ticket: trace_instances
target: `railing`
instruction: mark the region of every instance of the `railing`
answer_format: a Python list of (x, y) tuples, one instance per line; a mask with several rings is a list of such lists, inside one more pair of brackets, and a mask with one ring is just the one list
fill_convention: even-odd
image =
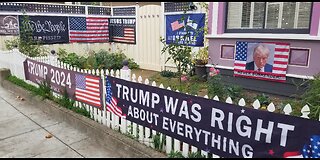
[[(123, 134), (130, 135), (139, 141), (139, 142), (151, 147), (155, 148), (152, 137), (159, 133), (147, 127), (142, 126), (119, 117), (112, 113), (106, 110), (106, 114), (103, 114), (103, 110), (98, 109), (92, 106), (76, 101), (75, 106), (78, 107), (84, 107), (90, 114), (92, 119), (99, 123), (107, 126), (122, 133)], [(0, 68), (3, 67), (8, 68), (12, 71), (12, 74), (20, 78), (25, 80), (24, 75), (25, 74), (21, 75), (21, 70), (23, 73), (23, 67), (22, 63), (26, 58), (30, 58), (37, 61), (49, 64), (61, 68), (73, 71), (90, 74), (103, 77), (106, 76), (110, 76), (119, 78), (121, 77), (125, 77), (125, 75), (120, 75), (120, 73), (126, 73), (119, 70), (86, 70), (71, 66), (70, 65), (57, 60), (55, 57), (49, 56), (38, 57), (32, 58), (26, 56), (15, 49), (16, 50), (5, 52), (0, 52)], [(188, 153), (200, 151), (205, 157), (219, 158), (219, 156), (206, 152), (195, 147), (190, 144), (185, 143), (166, 135), (160, 133), (160, 140), (165, 135), (165, 146), (160, 150), (168, 154), (172, 151), (181, 151), (184, 156), (187, 157)], [(156, 87), (165, 88), (162, 83), (158, 86), (154, 80), (151, 84), (148, 79), (143, 80), (141, 76), (137, 76), (134, 74), (130, 75), (130, 81), (137, 83), (142, 83)], [(308, 105), (306, 105), (299, 111), (303, 114), (299, 117), (301, 117), (309, 119), (310, 109)], [(241, 106), (245, 106), (246, 104), (245, 100), (242, 98), (236, 103), (229, 97), (228, 97), (225, 102), (231, 104), (233, 103)], [(284, 114), (289, 115), (292, 113), (292, 108), (290, 104), (287, 104), (283, 109)], [(275, 107), (274, 103), (270, 103), (267, 107), (267, 111), (271, 112), (275, 112)], [(252, 106), (255, 109), (259, 109), (261, 106), (259, 100), (255, 100)], [(219, 97), (215, 96), (212, 100), (219, 101)], [(12, 61), (7, 61), (4, 57), (9, 59)], [(172, 90), (169, 86), (166, 90)], [(18, 67), (20, 72), (16, 71)], [(208, 98), (207, 94), (204, 98)], [(60, 95), (55, 94), (56, 97)], [(19, 62), (15, 62), (16, 59)], [(177, 89), (176, 92), (180, 92)]]

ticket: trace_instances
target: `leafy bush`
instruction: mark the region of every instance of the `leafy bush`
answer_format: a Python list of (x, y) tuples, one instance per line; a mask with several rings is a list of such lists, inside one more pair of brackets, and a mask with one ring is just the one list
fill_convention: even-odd
[(7, 40), (5, 41), (5, 45), (8, 50), (12, 50), (12, 49), (17, 47), (21, 53), (22, 53), (28, 56), (33, 57), (46, 55), (48, 52), (48, 50), (40, 44), (40, 42), (32, 40), (32, 32), (28, 24), (29, 24), (30, 20), (29, 21), (29, 16), (25, 15), (23, 15), (22, 18), (22, 24), (20, 24), (20, 35), (24, 35), (20, 38), (21, 37), (18, 37), (12, 40)]
[(64, 49), (59, 49), (58, 56), (59, 56), (59, 60), (63, 61), (63, 62), (82, 69), (121, 69), (123, 66), (123, 61), (127, 58), (129, 63), (128, 66), (131, 69), (139, 68), (139, 65), (134, 62), (133, 59), (128, 59), (122, 51), (115, 53), (111, 53), (105, 50), (101, 50), (98, 52), (91, 52), (93, 53), (88, 56), (89, 57), (79, 56), (75, 53), (69, 53), (68, 55)]
[(265, 105), (266, 106), (270, 104), (271, 102), (271, 101), (268, 95), (267, 95), (263, 93), (262, 94), (258, 94), (258, 95), (254, 97), (254, 99), (258, 99), (261, 105)]
[(309, 117), (316, 120), (319, 119), (320, 107), (320, 74), (318, 74), (314, 76), (314, 79), (310, 80), (309, 86), (308, 87), (306, 91), (302, 96), (302, 97), (304, 104), (308, 104), (308, 105), (310, 108), (310, 113)]
[(190, 152), (192, 153), (188, 153), (188, 158), (206, 158), (206, 156), (201, 154), (201, 152)]
[(208, 95), (210, 99), (217, 95), (220, 98), (226, 98), (226, 89), (224, 85), (221, 80), (221, 76), (220, 75), (216, 75), (214, 76), (209, 78), (208, 83), (207, 81), (208, 85)]
[(169, 158), (185, 158), (180, 151), (176, 151), (176, 152), (172, 150), (168, 155)]
[(171, 78), (176, 76), (175, 72), (173, 72), (170, 70), (164, 70), (160, 72), (160, 75), (163, 77), (167, 77)]

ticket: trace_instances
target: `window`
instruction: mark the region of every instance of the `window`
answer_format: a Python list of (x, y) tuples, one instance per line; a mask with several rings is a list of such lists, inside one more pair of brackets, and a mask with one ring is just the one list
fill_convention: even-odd
[(229, 33), (300, 33), (305, 34), (309, 33), (310, 20), (312, 8), (312, 2), (227, 2), (227, 9), (226, 32)]
[(234, 45), (221, 45), (220, 52), (221, 50), (221, 58), (230, 59), (234, 59)]
[(309, 49), (294, 48), (290, 48), (289, 60), (289, 64), (292, 65), (308, 66), (309, 50)]

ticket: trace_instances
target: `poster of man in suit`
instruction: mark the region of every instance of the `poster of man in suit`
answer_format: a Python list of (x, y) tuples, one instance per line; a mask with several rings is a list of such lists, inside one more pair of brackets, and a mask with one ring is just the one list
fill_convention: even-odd
[(252, 70), (260, 72), (272, 72), (274, 57), (275, 46), (274, 44), (260, 43), (249, 43), (248, 46), (248, 53), (246, 66), (246, 70)]

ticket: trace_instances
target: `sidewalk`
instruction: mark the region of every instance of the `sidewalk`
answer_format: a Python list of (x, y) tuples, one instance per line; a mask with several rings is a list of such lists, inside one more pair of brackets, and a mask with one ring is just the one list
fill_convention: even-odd
[(34, 107), (27, 100), (19, 100), (16, 94), (10, 92), (0, 86), (0, 104), (1, 108), (0, 113), (0, 157), (21, 157), (25, 158), (56, 157), (62, 158), (63, 157), (109, 157), (127, 157), (125, 153), (116, 153), (110, 150), (111, 146), (107, 148), (98, 144), (91, 138), (87, 134), (83, 133), (67, 123), (62, 121), (58, 121), (48, 114)]

